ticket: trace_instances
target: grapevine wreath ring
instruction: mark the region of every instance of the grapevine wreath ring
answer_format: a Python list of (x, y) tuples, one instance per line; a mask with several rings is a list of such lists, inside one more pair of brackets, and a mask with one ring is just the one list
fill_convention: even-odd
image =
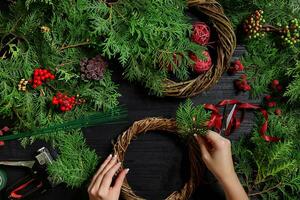
[(168, 79), (164, 81), (163, 88), (163, 92), (164, 96), (170, 96), (183, 98), (190, 97), (194, 96), (208, 89), (216, 83), (217, 83), (221, 76), (226, 71), (236, 46), (236, 39), (234, 31), (232, 25), (230, 21), (225, 15), (222, 6), (215, 0), (187, 0), (189, 8), (192, 8), (201, 13), (208, 16), (209, 20), (212, 24), (217, 33), (217, 41), (218, 41), (216, 49), (217, 59), (215, 64), (210, 70), (205, 73), (200, 75), (196, 78), (188, 81), (182, 82), (178, 82)]
[[(172, 119), (158, 118), (147, 118), (142, 120), (134, 122), (132, 126), (121, 135), (118, 137), (117, 141), (114, 146), (114, 152), (119, 158), (120, 162), (124, 162), (125, 153), (131, 141), (140, 135), (148, 132), (149, 131), (157, 130), (164, 131), (168, 133), (173, 134), (180, 136), (180, 135), (177, 131), (176, 120)], [(189, 170), (190, 176), (187, 181), (184, 185), (180, 190), (174, 192), (167, 197), (166, 200), (184, 200), (189, 198), (195, 189), (200, 183), (203, 174), (201, 169), (203, 169), (203, 165), (200, 152), (194, 139), (190, 138), (187, 142), (188, 147), (189, 161)], [(135, 194), (133, 190), (130, 186), (126, 178), (122, 186), (122, 195), (124, 199), (129, 200), (144, 200), (144, 198), (140, 197)]]

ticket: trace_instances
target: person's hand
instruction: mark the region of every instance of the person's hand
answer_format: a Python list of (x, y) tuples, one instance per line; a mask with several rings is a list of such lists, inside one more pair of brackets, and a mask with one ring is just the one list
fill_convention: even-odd
[(229, 140), (221, 136), (217, 133), (212, 131), (208, 131), (207, 135), (203, 137), (195, 135), (196, 140), (197, 140), (201, 150), (202, 159), (207, 167), (215, 176), (221, 184), (224, 190), (227, 200), (248, 200), (248, 196), (242, 186), (234, 169), (231, 150), (231, 144)]
[(217, 133), (212, 131), (208, 131), (207, 135), (203, 137), (195, 135), (196, 140), (197, 140), (201, 150), (202, 159), (209, 170), (214, 174), (217, 179), (221, 182), (227, 178), (232, 176), (235, 175), (235, 172), (233, 164), (231, 149), (231, 144), (229, 140), (221, 136)]
[(125, 177), (129, 170), (129, 169), (122, 170), (117, 176), (115, 180), (113, 185), (112, 186), (113, 179), (115, 175), (119, 169), (121, 165), (116, 156), (112, 157), (110, 154), (100, 167), (96, 174), (94, 176), (88, 188), (89, 199), (92, 200), (118, 200), (120, 195), (121, 187), (123, 183)]

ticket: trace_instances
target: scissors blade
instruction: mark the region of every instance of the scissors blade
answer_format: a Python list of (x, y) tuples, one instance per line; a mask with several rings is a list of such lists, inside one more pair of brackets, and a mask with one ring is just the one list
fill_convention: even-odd
[(0, 165), (11, 166), (23, 167), (32, 168), (35, 162), (36, 161), (0, 161)]
[(233, 116), (235, 110), (237, 105), (235, 103), (229, 114), (226, 120), (226, 128), (224, 129), (227, 129)]

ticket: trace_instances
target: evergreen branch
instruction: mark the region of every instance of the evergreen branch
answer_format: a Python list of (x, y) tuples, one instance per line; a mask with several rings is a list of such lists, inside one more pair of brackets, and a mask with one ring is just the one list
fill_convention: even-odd
[(69, 48), (75, 48), (87, 45), (91, 44), (91, 42), (89, 41), (85, 41), (87, 42), (84, 42), (76, 44), (64, 46), (64, 44), (60, 49), (60, 51), (62, 51)]
[(265, 193), (269, 192), (281, 186), (283, 184), (281, 182), (279, 183), (274, 186), (267, 189), (263, 190), (262, 191), (249, 194), (248, 195), (249, 197), (254, 196), (261, 195)]

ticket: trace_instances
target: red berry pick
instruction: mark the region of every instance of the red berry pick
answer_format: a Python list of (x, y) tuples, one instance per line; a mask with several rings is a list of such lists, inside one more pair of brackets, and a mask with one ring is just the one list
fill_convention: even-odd
[(55, 78), (55, 77), (49, 70), (43, 69), (35, 69), (33, 75), (33, 88), (37, 88), (37, 87), (42, 85), (45, 82), (49, 80), (54, 80)]
[(57, 95), (52, 98), (52, 104), (55, 105), (59, 105), (59, 109), (64, 112), (69, 111), (74, 107), (76, 103), (76, 99), (75, 96), (69, 97), (66, 95), (61, 93), (57, 93)]

